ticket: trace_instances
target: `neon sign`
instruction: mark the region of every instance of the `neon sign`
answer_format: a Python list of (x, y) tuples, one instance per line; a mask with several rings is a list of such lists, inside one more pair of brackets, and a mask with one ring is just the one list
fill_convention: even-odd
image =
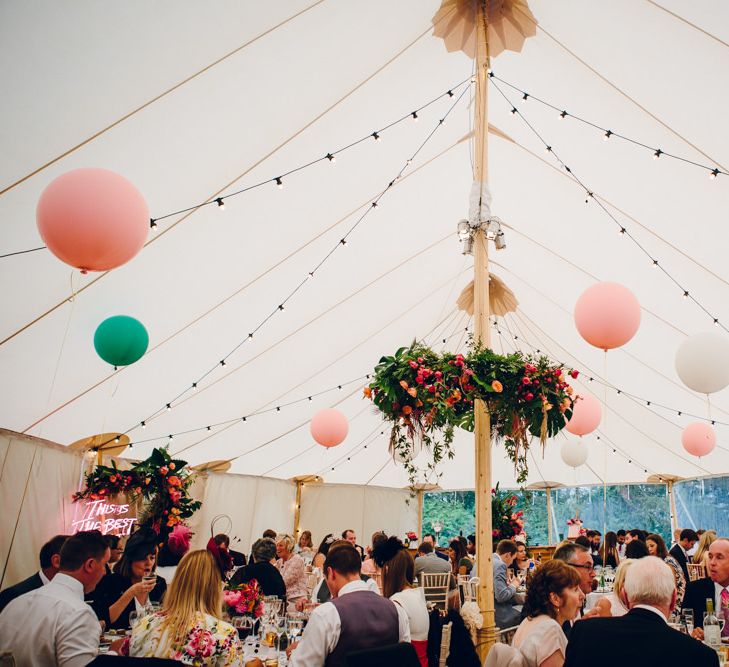
[(109, 503), (104, 500), (93, 500), (85, 503), (83, 507), (83, 514), (80, 518), (72, 522), (72, 526), (75, 532), (93, 530), (100, 530), (102, 534), (129, 535), (137, 519), (134, 512), (130, 512), (130, 505)]

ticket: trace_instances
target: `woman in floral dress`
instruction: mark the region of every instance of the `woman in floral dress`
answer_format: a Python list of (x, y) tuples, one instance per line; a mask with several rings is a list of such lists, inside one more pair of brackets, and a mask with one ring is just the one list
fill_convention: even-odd
[(236, 630), (229, 624), (221, 620), (222, 590), (218, 566), (213, 556), (206, 550), (190, 551), (180, 562), (173, 581), (165, 594), (162, 611), (142, 618), (133, 629), (128, 645), (122, 652), (134, 657), (155, 657), (176, 660), (184, 664), (223, 667), (243, 665), (243, 649)]

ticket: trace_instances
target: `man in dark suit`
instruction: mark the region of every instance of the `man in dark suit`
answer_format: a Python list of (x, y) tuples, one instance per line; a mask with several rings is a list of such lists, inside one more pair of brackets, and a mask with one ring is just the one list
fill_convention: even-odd
[(686, 582), (690, 580), (687, 567), (688, 559), (687, 553), (695, 544), (698, 540), (698, 535), (693, 529), (683, 529), (680, 534), (678, 543), (673, 546), (668, 553), (675, 558), (680, 565), (683, 571)]
[(704, 667), (719, 667), (717, 652), (700, 642), (667, 626), (667, 619), (675, 604), (676, 594), (674, 576), (669, 566), (658, 558), (649, 556), (635, 561), (627, 571), (624, 585), (625, 601), (630, 609), (629, 613), (621, 617), (599, 618), (577, 621), (573, 627), (567, 647), (564, 667), (613, 667), (617, 659), (614, 651), (599, 649), (605, 647), (643, 646), (647, 648), (639, 660), (641, 667), (665, 667), (669, 665), (700, 665)]
[(31, 576), (15, 585), (5, 589), (0, 594), (0, 613), (8, 603), (19, 596), (41, 587), (49, 582), (59, 570), (60, 562), (60, 551), (63, 544), (67, 540), (68, 535), (58, 535), (54, 537), (41, 548), (39, 557), (40, 563), (40, 570)]
[[(694, 636), (699, 639), (703, 639), (703, 614), (706, 610), (706, 599), (714, 600), (714, 611), (722, 610), (725, 615), (725, 619), (729, 621), (729, 540), (725, 538), (718, 538), (710, 547), (708, 557), (709, 561), (708, 570), (708, 577), (688, 583), (683, 600), (682, 610), (692, 609), (694, 616)], [(729, 623), (725, 623), (723, 636), (729, 635)]]

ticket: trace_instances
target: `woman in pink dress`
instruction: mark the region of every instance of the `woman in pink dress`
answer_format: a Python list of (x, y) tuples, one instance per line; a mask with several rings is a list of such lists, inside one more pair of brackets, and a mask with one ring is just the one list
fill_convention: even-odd
[(279, 534), (276, 539), (277, 566), (280, 571), (286, 586), (287, 603), (294, 608), (297, 601), (307, 597), (306, 580), (305, 563), (303, 559), (300, 555), (293, 553), (295, 545), (293, 538), (289, 535), (285, 534)]

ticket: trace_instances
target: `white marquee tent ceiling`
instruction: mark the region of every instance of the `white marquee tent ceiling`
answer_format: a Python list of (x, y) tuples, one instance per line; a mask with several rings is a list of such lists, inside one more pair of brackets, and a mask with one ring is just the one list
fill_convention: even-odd
[[(0, 260), (2, 289), (0, 425), (67, 444), (94, 433), (126, 430), (163, 407), (245, 338), (338, 242), (443, 117), (453, 100), (445, 96), (418, 115), (338, 156), (287, 177), (283, 191), (270, 184), (229, 200), (223, 213), (214, 206), (164, 220), (136, 259), (107, 275), (79, 275), (45, 250)], [(291, 300), (227, 361), (172, 409), (131, 434), (132, 441), (175, 433), (274, 407), (227, 430), (178, 435), (169, 445), (193, 463), (234, 457), (232, 471), (281, 477), (320, 472), (327, 481), (403, 486), (407, 475), (389, 461), (377, 416), (361, 397), (362, 380), (381, 356), (417, 337), (455, 350), (468, 321), (453, 311), (456, 298), (470, 278), (472, 261), (461, 256), (454, 226), (466, 213), (472, 174), (467, 140), (471, 114), (466, 93), (399, 182)], [(0, 196), (1, 253), (40, 246), (34, 213), (39, 194), (53, 178), (75, 167), (100, 166), (122, 173), (144, 193), (154, 218), (276, 176), (386, 126), (470, 76), (473, 63), (429, 34), (438, 0), (347, 2), (324, 0)], [(653, 472), (692, 476), (729, 470), (729, 426), (716, 425), (720, 447), (701, 461), (683, 453), (679, 433), (691, 419), (652, 404), (706, 416), (706, 400), (683, 387), (674, 372), (674, 352), (685, 336), (712, 328), (711, 319), (634, 246), (568, 176), (494, 88), (490, 89), (491, 122), (514, 141), (490, 137), (490, 165), (493, 211), (509, 225), (506, 251), (492, 254), (494, 272), (517, 294), (521, 308), (501, 322), (494, 348), (537, 347), (645, 401), (610, 392), (602, 432), (618, 451), (591, 436), (589, 466), (575, 471), (561, 463), (558, 438), (531, 467), (530, 482), (644, 481)], [(292, 0), (272, 3), (215, 2), (5, 2), (0, 8), (0, 84), (1, 190), (226, 54), (311, 4)], [(504, 53), (492, 65), (499, 77), (594, 123), (705, 165), (729, 165), (729, 136), (725, 129), (729, 48), (646, 1), (529, 2), (541, 27), (520, 54)], [(603, 141), (601, 132), (500, 86), (561, 158), (649, 252), (717, 318), (729, 325), (726, 212), (729, 204), (729, 176), (707, 179), (707, 171), (619, 140)], [(640, 332), (625, 348), (604, 356), (579, 338), (570, 315), (578, 295), (598, 278), (629, 285), (644, 307)], [(130, 314), (147, 325), (151, 347), (143, 360), (114, 374), (94, 353), (93, 332), (102, 319), (115, 314)], [(336, 404), (351, 419), (349, 439), (331, 452), (311, 444), (307, 421), (316, 409)], [(729, 7), (723, 2), (662, 0), (663, 6), (729, 42)], [(473, 486), (473, 436), (460, 433), (456, 458), (443, 466), (443, 488)], [(494, 452), (494, 480), (513, 485), (511, 466), (499, 447)], [(713, 396), (713, 417), (729, 424), (729, 393)], [(142, 456), (165, 439), (134, 446), (133, 456)], [(312, 401), (274, 408), (332, 388)], [(603, 385), (592, 382), (589, 389), (603, 400)]]

